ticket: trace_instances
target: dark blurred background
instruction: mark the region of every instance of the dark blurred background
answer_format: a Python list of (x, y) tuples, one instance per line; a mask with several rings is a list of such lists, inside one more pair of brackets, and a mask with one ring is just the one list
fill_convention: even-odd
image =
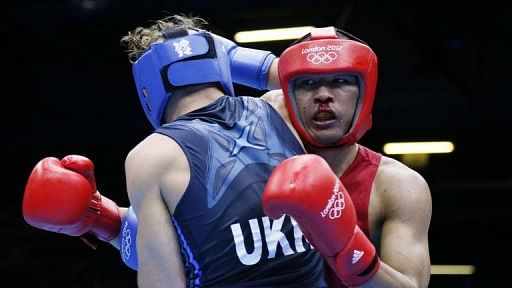
[[(126, 153), (152, 130), (137, 100), (129, 63), (118, 40), (130, 30), (170, 14), (181, 13), (202, 17), (210, 22), (208, 29), (230, 39), (239, 30), (309, 25), (320, 27), (334, 25), (345, 29), (368, 42), (379, 57), (379, 80), (374, 115), (374, 126), (360, 142), (381, 153), (383, 144), (390, 141), (449, 140), (455, 143), (455, 153), (432, 155), (427, 166), (415, 168), (429, 181), (433, 202), (433, 216), (430, 231), (431, 264), (452, 264), (475, 265), (474, 275), (458, 276), (432, 275), (430, 287), (512, 287), (509, 240), (504, 236), (511, 226), (509, 195), (512, 191), (510, 115), (512, 73), (510, 49), (512, 25), (511, 1), (481, 1), (474, 3), (443, 1), (256, 1), (66, 0), (57, 1), (41, 0), (7, 1), (1, 4), (1, 67), (2, 109), (0, 125), (3, 195), (0, 222), (2, 226), (0, 252), (0, 287), (136, 287), (136, 274), (121, 263), (117, 250), (104, 243), (94, 252), (76, 238), (35, 229), (25, 223), (21, 213), (22, 196), (26, 179), (36, 162), (46, 156), (62, 157), (68, 154), (83, 154), (94, 160), (99, 190), (122, 206), (129, 205), (125, 190), (123, 165)], [(291, 41), (246, 44), (245, 47), (271, 50), (278, 56)], [(259, 91), (236, 86), (238, 94), (262, 95)]]

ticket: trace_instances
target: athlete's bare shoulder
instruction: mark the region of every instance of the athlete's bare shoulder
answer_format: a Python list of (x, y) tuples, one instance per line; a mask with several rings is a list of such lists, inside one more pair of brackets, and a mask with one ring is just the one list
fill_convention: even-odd
[(271, 90), (267, 92), (259, 98), (268, 102), (275, 107), (277, 107), (280, 105), (284, 105), (284, 97), (283, 93), (281, 89), (277, 89), (275, 90)]
[[(390, 157), (383, 156), (375, 180), (375, 188), (385, 213), (396, 212), (404, 208), (411, 209), (422, 209), (431, 210), (431, 197), (429, 188), (425, 178), (416, 171), (408, 167), (402, 163)], [(430, 211), (424, 211), (428, 214)]]
[(416, 181), (424, 178), (416, 171), (407, 166), (401, 162), (397, 160), (387, 156), (383, 155), (381, 161), (378, 171), (378, 174), (381, 174), (386, 177), (391, 177), (391, 178), (395, 177), (402, 178), (404, 177), (409, 178), (417, 178)]
[(266, 93), (259, 98), (269, 103), (276, 110), (277, 110), (292, 132), (299, 140), (300, 138), (298, 134), (292, 124), (288, 111), (286, 107), (285, 101), (283, 93), (281, 89), (271, 90)]
[(281, 89), (276, 89), (278, 90), (271, 90), (266, 93), (260, 97), (262, 99), (272, 105), (280, 114), (287, 123), (291, 123), (289, 115), (287, 110), (286, 107), (283, 93)]
[[(128, 154), (125, 161), (125, 168), (127, 185), (130, 201), (136, 201), (136, 199), (147, 196), (147, 191), (153, 190), (158, 191), (166, 201), (169, 211), (173, 211), (188, 184), (190, 173), (188, 161), (184, 152), (176, 141), (164, 135), (157, 133), (153, 133), (147, 137), (131, 150)], [(156, 185), (159, 189), (150, 189)]]
[(126, 158), (126, 164), (134, 164), (138, 166), (140, 170), (147, 169), (151, 167), (153, 168), (150, 170), (159, 169), (163, 169), (169, 165), (173, 165), (181, 153), (181, 147), (172, 139), (164, 135), (157, 133), (152, 133), (133, 148), (128, 154)]

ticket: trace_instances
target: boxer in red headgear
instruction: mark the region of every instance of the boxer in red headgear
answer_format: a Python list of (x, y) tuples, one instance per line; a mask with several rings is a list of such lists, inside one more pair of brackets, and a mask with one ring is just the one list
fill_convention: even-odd
[[(275, 72), (276, 61), (265, 53), (244, 50), (227, 39), (220, 39), (230, 56), (231, 66), (235, 64), (233, 79), (243, 78), (239, 83), (256, 88), (277, 88), (277, 83), (281, 83), (284, 93), (276, 89), (262, 97), (274, 106), (288, 123), (292, 131), (297, 130), (308, 152), (322, 157), (309, 154), (290, 158), (278, 165), (267, 182), (262, 199), (263, 209), (273, 220), (284, 214), (293, 216), (308, 239), (323, 256), (327, 264), (326, 271), (330, 287), (358, 286), (365, 287), (426, 287), (429, 281), (430, 265), (427, 234), (431, 216), (431, 200), (428, 186), (420, 175), (396, 161), (372, 151), (356, 143), (371, 126), (371, 113), (377, 77), (377, 62), (375, 54), (365, 43), (347, 33), (329, 27), (316, 29), (284, 52), (279, 62), (279, 80)], [(119, 220), (106, 228), (96, 225), (78, 225), (62, 230), (62, 219), (46, 219), (34, 224), (43, 229), (74, 235), (89, 232), (116, 245), (113, 233), (103, 233), (119, 227)], [(96, 191), (94, 183), (80, 180), (85, 185), (69, 185), (65, 187), (48, 182), (47, 178), (66, 179), (70, 176), (57, 165), (46, 170), (43, 185), (36, 190), (45, 191), (57, 187), (64, 192), (81, 192), (85, 190)], [(55, 209), (58, 215), (78, 215), (88, 207), (86, 202)], [(103, 196), (107, 212), (105, 216), (123, 214)], [(86, 180), (92, 179), (92, 169), (77, 169), (66, 164), (66, 168), (86, 175)], [(89, 168), (91, 163), (75, 158)], [(137, 222), (135, 218), (129, 226), (136, 227)], [(41, 180), (40, 174), (34, 174), (37, 180)], [(27, 185), (28, 192), (35, 186)], [(244, 61), (234, 61), (242, 56)], [(79, 224), (90, 224), (79, 220)], [(297, 272), (290, 267), (290, 273)], [(130, 267), (138, 267), (132, 263)]]
[[(377, 79), (377, 57), (369, 46), (359, 41), (337, 38), (336, 33), (333, 27), (314, 29), (311, 33), (310, 41), (301, 42), (290, 47), (281, 55), (278, 67), (282, 89), (285, 96), (285, 102), (295, 128), (305, 142), (317, 147), (330, 147), (356, 143), (371, 126), (371, 112), (375, 94)], [(322, 121), (309, 122), (304, 118), (309, 115), (302, 115), (298, 106), (305, 102), (302, 98), (297, 99), (295, 92), (297, 87), (311, 90), (321, 83), (318, 80), (331, 75), (333, 81), (349, 82), (353, 84), (359, 84), (360, 90), (354, 103), (356, 107), (355, 113), (351, 110), (352, 119), (338, 119), (345, 121), (344, 125), (351, 128), (345, 133), (341, 134), (338, 139), (326, 142), (314, 133), (314, 126), (327, 124), (322, 122), (332, 123), (337, 115), (326, 115), (332, 112), (328, 109), (316, 117), (328, 117)], [(305, 101), (322, 101), (318, 98), (308, 97)], [(317, 109), (313, 105), (308, 108)]]
[(419, 174), (399, 162), (371, 150), (357, 143), (371, 126), (371, 114), (377, 82), (377, 57), (368, 45), (354, 36), (333, 27), (317, 28), (286, 49), (279, 59), (278, 70), (285, 106), (280, 99), (280, 91), (272, 92), (263, 97), (276, 104), (282, 114), (288, 112), (290, 120), (303, 142), (309, 154), (291, 157), (277, 166), (267, 182), (262, 200), (264, 210), (270, 218), (277, 219), (284, 214), (292, 216), (298, 223), (307, 239), (323, 255), (326, 265), (326, 275), (330, 287), (360, 286), (365, 287), (427, 287), (430, 275), (430, 263), (428, 245), (428, 232), (431, 216), (431, 199), (428, 185)]

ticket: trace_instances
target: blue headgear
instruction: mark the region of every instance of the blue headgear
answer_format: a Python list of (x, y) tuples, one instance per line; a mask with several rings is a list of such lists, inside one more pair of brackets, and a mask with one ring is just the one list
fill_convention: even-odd
[(230, 59), (221, 42), (215, 39), (207, 31), (199, 31), (192, 35), (185, 28), (171, 28), (162, 31), (166, 41), (151, 44), (147, 51), (133, 64), (132, 70), (138, 94), (145, 113), (153, 126), (157, 128), (161, 126), (161, 119), (167, 102), (172, 93), (172, 89), (188, 85), (219, 82), (227, 95), (235, 96), (230, 71)]

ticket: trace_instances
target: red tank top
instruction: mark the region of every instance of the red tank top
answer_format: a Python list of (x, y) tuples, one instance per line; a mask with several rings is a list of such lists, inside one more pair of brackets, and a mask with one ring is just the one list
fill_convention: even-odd
[(369, 231), (368, 212), (370, 195), (375, 176), (377, 172), (381, 159), (382, 155), (363, 146), (359, 145), (358, 151), (354, 160), (341, 176), (340, 179), (350, 196), (355, 207), (358, 221), (357, 222), (361, 230), (365, 233), (367, 237), (370, 237)]
[[(341, 176), (340, 179), (351, 198), (356, 210), (358, 226), (370, 239), (368, 215), (369, 201), (372, 187), (381, 159), (382, 155), (363, 146), (359, 145), (359, 148), (355, 158), (351, 164)], [(325, 273), (326, 281), (330, 287), (345, 287), (326, 263), (325, 264)]]

